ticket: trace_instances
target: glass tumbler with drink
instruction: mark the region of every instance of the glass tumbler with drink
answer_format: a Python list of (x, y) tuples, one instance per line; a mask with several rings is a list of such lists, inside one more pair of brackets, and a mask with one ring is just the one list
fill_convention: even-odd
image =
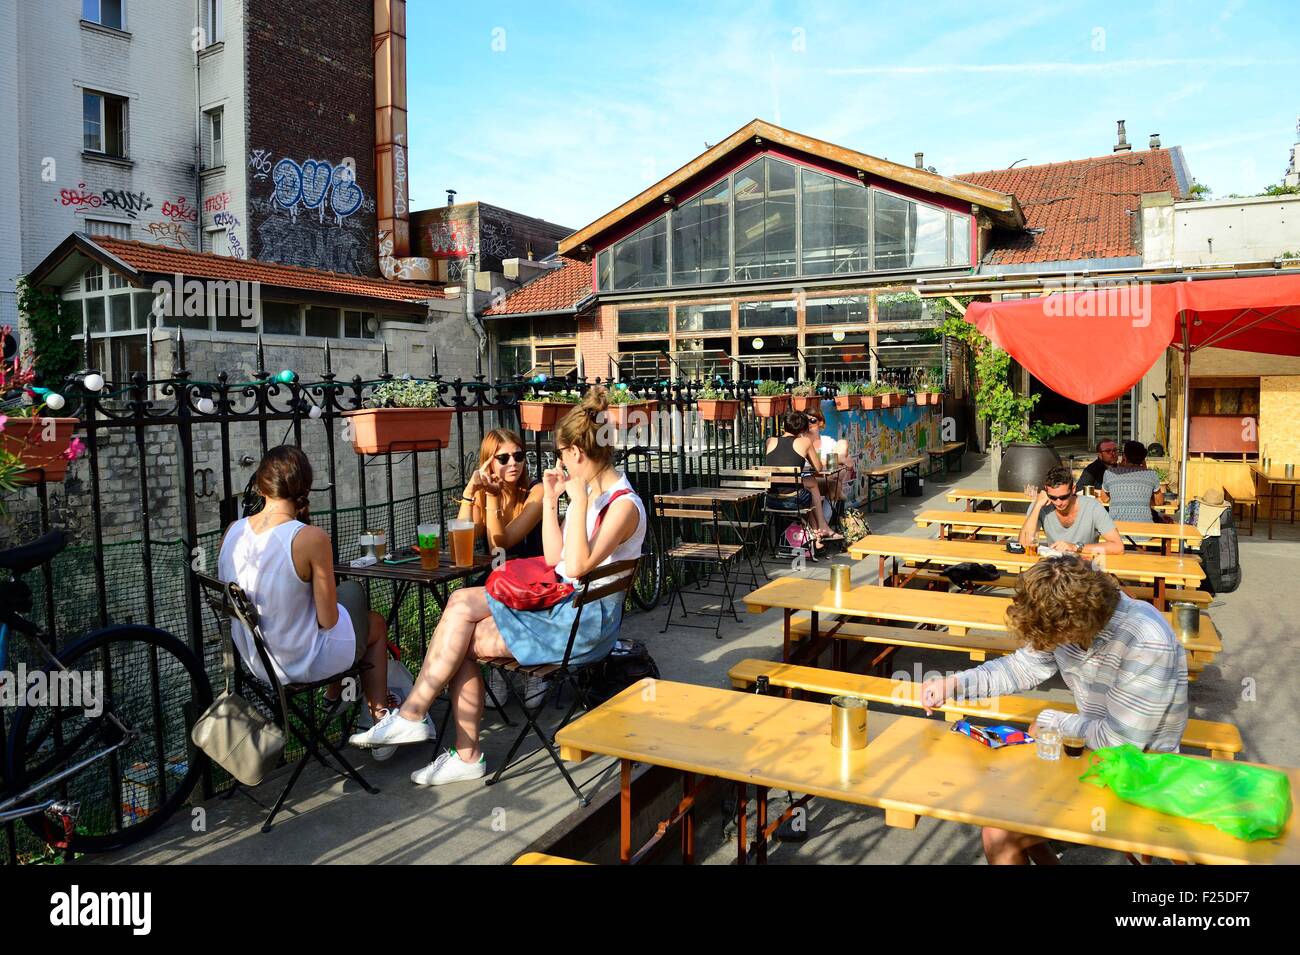
[(1035, 735), (1036, 751), (1039, 758), (1044, 760), (1055, 761), (1060, 759), (1062, 747), (1062, 733), (1054, 727), (1040, 727)]
[(475, 525), (472, 521), (453, 520), (448, 522), (448, 528), (451, 538), (454, 564), (458, 567), (468, 567), (473, 566)]
[(435, 523), (417, 525), (417, 549), (420, 555), (421, 568), (425, 570), (435, 570), (439, 567), (440, 555), (440, 525)]

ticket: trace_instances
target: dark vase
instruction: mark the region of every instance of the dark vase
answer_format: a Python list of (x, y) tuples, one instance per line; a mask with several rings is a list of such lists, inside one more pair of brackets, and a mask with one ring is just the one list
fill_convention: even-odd
[[(1024, 442), (1016, 442), (1003, 447), (1001, 464), (998, 473), (998, 490), (1021, 491), (1027, 484), (1043, 487), (1043, 480), (1050, 468), (1063, 464), (1055, 448), (1044, 444)], [(1028, 505), (1004, 504), (1004, 510), (1022, 512), (1027, 512)]]

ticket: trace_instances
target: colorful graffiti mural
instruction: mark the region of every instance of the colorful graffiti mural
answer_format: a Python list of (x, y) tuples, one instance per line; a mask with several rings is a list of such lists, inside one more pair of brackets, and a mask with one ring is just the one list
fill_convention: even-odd
[[(849, 462), (854, 469), (847, 496), (851, 501), (865, 506), (867, 494), (867, 470), (899, 459), (925, 455), (926, 449), (939, 444), (941, 420), (936, 407), (909, 405), (892, 409), (839, 411), (832, 400), (824, 400), (821, 405), (826, 421), (826, 434), (847, 442)], [(896, 487), (899, 483), (899, 475), (894, 475), (890, 482)]]

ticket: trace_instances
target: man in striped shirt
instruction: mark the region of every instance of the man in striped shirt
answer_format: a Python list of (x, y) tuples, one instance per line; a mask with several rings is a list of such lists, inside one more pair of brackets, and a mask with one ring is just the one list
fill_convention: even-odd
[[(1031, 736), (1043, 727), (1055, 727), (1065, 736), (1083, 737), (1090, 750), (1129, 743), (1151, 752), (1177, 752), (1188, 717), (1186, 655), (1165, 618), (1151, 606), (1123, 595), (1114, 579), (1072, 555), (1039, 561), (1022, 574), (1007, 619), (1010, 632), (1024, 645), (1016, 652), (955, 675), (923, 684), (921, 694), (926, 711), (951, 699), (970, 700), (1026, 692), (1059, 672), (1074, 696), (1077, 714), (1045, 708), (1030, 729)], [(995, 829), (984, 829), (984, 847), (989, 863), (1051, 863), (1057, 860), (1039, 838)]]

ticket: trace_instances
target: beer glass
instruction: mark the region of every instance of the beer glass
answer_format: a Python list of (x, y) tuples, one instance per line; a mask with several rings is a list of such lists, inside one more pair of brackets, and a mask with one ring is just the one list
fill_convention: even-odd
[(417, 525), (417, 548), (419, 552), (422, 569), (431, 571), (438, 569), (440, 558), (440, 543), (441, 529), (439, 523)]

